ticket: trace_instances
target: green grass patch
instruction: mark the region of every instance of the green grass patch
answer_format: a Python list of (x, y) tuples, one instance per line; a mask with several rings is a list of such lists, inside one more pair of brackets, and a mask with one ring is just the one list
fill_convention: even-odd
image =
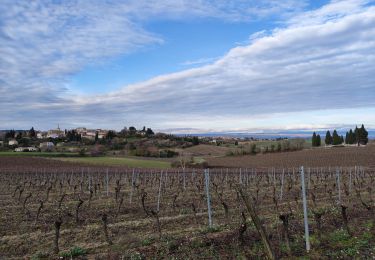
[(59, 253), (59, 256), (69, 259), (72, 258), (85, 255), (87, 254), (87, 251), (84, 249), (80, 247), (75, 246), (68, 251), (63, 252)]
[(220, 226), (216, 226), (215, 224), (215, 226), (203, 228), (200, 232), (202, 234), (214, 233), (218, 232), (223, 231), (224, 227)]
[(70, 153), (52, 152), (18, 152), (9, 151), (5, 152), (0, 152), (0, 157), (11, 157), (15, 156), (20, 157), (79, 157), (79, 154), (77, 153)]
[(96, 165), (113, 166), (126, 166), (134, 168), (153, 168), (166, 169), (171, 167), (170, 162), (161, 161), (153, 160), (148, 160), (132, 158), (118, 157), (79, 157), (75, 158), (59, 158), (59, 160), (71, 162), (90, 164)]
[(335, 231), (328, 235), (328, 242), (333, 249), (335, 249), (330, 255), (331, 257), (340, 258), (344, 256), (357, 257), (361, 255), (361, 251), (369, 248), (372, 240), (373, 236), (369, 231), (365, 232), (359, 236), (350, 237), (343, 229), (338, 229), (340, 230)]
[(143, 240), (142, 241), (142, 246), (148, 246), (154, 243), (155, 239), (153, 238), (147, 238)]

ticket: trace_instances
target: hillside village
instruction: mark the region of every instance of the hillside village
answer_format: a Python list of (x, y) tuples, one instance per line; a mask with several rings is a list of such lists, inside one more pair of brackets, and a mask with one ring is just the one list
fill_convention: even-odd
[(128, 155), (150, 157), (158, 157), (162, 158), (169, 157), (173, 157), (177, 155), (176, 148), (184, 148), (196, 145), (203, 142), (207, 143), (211, 141), (210, 138), (187, 137), (181, 137), (160, 133), (155, 134), (151, 128), (144, 127), (140, 129), (133, 127), (125, 127), (120, 131), (105, 129), (91, 129), (84, 127), (80, 127), (73, 129), (63, 130), (59, 127), (45, 131), (34, 130), (33, 126), (30, 130), (14, 130), (2, 131), (0, 134), (0, 151), (30, 152), (45, 152), (74, 153), (80, 156), (101, 156), (109, 153), (112, 155)]
[[(79, 144), (84, 144), (88, 145), (98, 143), (106, 143), (105, 140), (113, 141), (118, 135), (123, 137), (128, 136), (134, 136), (143, 137), (147, 135), (150, 136), (154, 134), (151, 129), (136, 130), (134, 127), (130, 127), (128, 131), (125, 127), (119, 134), (115, 130), (97, 129), (89, 129), (85, 127), (80, 127), (68, 130), (62, 130), (58, 124), (57, 129), (52, 129), (45, 131), (34, 130), (33, 126), (30, 130), (12, 130), (0, 132), (0, 147), (13, 149), (18, 152), (26, 151), (31, 152), (42, 151), (48, 151), (59, 150), (56, 148), (69, 144), (75, 146), (79, 146)], [(73, 151), (76, 149), (70, 149)]]
[(323, 147), (352, 146), (366, 145), (368, 141), (368, 133), (363, 125), (347, 132), (346, 137), (339, 136), (335, 129), (332, 136), (328, 130), (323, 143), (319, 134), (313, 133), (312, 138), (291, 138), (279, 137), (272, 139), (264, 139), (249, 137), (215, 136), (217, 137), (180, 136), (162, 133), (156, 133), (150, 128), (137, 129), (133, 126), (124, 128), (120, 131), (105, 129), (91, 129), (84, 127), (62, 130), (58, 124), (57, 128), (46, 131), (35, 130), (32, 126), (31, 130), (9, 130), (0, 132), (0, 151), (9, 152), (29, 152), (36, 153), (40, 152), (47, 153), (52, 156), (88, 156), (92, 157), (105, 156), (129, 156), (163, 158), (175, 158), (176, 164), (180, 164), (181, 160), (187, 161), (192, 165), (203, 163), (205, 157), (226, 156), (239, 156), (296, 151), (306, 149)]

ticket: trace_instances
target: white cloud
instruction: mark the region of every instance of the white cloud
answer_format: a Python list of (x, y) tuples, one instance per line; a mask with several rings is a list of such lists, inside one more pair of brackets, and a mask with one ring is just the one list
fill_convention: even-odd
[[(125, 5), (90, 4), (84, 1), (77, 5), (70, 1), (62, 6), (40, 4), (13, 7), (4, 19), (1, 34), (0, 48), (5, 51), (0, 63), (1, 95), (1, 111), (8, 115), (0, 120), (1, 124), (7, 126), (11, 118), (18, 123), (25, 119), (40, 115), (40, 125), (48, 125), (54, 117), (61, 121), (85, 125), (93, 124), (120, 127), (124, 124), (145, 124), (160, 127), (216, 127), (229, 128), (233, 124), (261, 127), (311, 125), (305, 117), (299, 124), (293, 116), (296, 111), (314, 111), (299, 115), (311, 115), (315, 124), (327, 124), (327, 118), (313, 116), (320, 111), (330, 109), (343, 112), (343, 108), (356, 115), (349, 118), (358, 118), (366, 107), (375, 108), (375, 52), (375, 9), (370, 2), (349, 0), (334, 2), (317, 10), (303, 13), (289, 19), (286, 26), (276, 29), (268, 35), (256, 34), (247, 45), (234, 48), (223, 57), (208, 65), (158, 77), (125, 87), (120, 90), (105, 95), (89, 96), (76, 96), (61, 87), (66, 76), (79, 70), (88, 63), (107, 57), (128, 52), (148, 44), (162, 41), (159, 37), (143, 30), (133, 22), (162, 14), (175, 20), (181, 14), (199, 17), (218, 17), (231, 20), (251, 19), (264, 15), (272, 15), (278, 10), (288, 11), (294, 1), (260, 1), (256, 6), (245, 6), (246, 1), (235, 2), (221, 1), (130, 1)], [(25, 107), (8, 108), (28, 97), (32, 98)], [(286, 123), (279, 120), (276, 113), (282, 113)], [(108, 14), (105, 19), (100, 13)], [(372, 119), (361, 115), (364, 120)]]
[[(128, 53), (149, 44), (162, 43), (162, 37), (142, 29), (142, 21), (157, 19), (193, 19), (197, 17), (209, 17), (229, 20), (254, 19), (258, 16), (258, 10), (273, 8), (273, 14), (277, 12), (284, 13), (295, 9), (291, 5), (301, 1), (289, 0), (287, 5), (268, 0), (264, 0), (254, 3), (246, 1), (228, 1), (214, 0), (210, 1), (192, 0), (150, 0), (106, 1), (96, 0), (92, 1), (82, 0), (46, 1), (24, 1), (2, 0), (0, 7), (0, 47), (1, 51), (0, 64), (0, 90), (10, 93), (19, 88), (29, 99), (35, 95), (34, 90), (38, 88), (38, 93), (46, 98), (66, 90), (63, 83), (72, 75), (93, 63), (104, 62), (110, 58)], [(21, 100), (17, 94), (13, 101)]]
[(375, 84), (375, 52), (375, 7), (362, 6), (361, 12), (357, 10), (354, 14), (347, 14), (345, 10), (337, 9), (336, 19), (323, 20), (319, 23), (298, 26), (294, 23), (290, 27), (276, 30), (272, 35), (256, 39), (250, 45), (233, 48), (228, 54), (211, 65), (162, 76), (137, 84), (125, 87), (123, 90), (101, 97), (103, 103), (112, 104), (118, 102), (125, 102), (121, 107), (131, 113), (151, 113), (155, 116), (162, 115), (195, 115), (199, 118), (203, 116), (208, 119), (217, 114), (231, 118), (233, 114), (244, 116), (283, 112), (364, 107), (375, 107), (375, 93), (373, 89)]
[(200, 58), (202, 59), (193, 60), (189, 60), (181, 63), (180, 65), (185, 66), (191, 66), (202, 65), (206, 64), (211, 63), (217, 60), (219, 58)]
[[(171, 91), (176, 95), (189, 96), (190, 91), (211, 94), (216, 98), (221, 91), (227, 91), (234, 95), (239, 91), (239, 101), (243, 102), (243, 95), (249, 96), (277, 90), (279, 95), (297, 96), (312, 92), (316, 92), (320, 96), (325, 91), (331, 94), (337, 93), (337, 95), (330, 95), (329, 99), (334, 106), (340, 105), (341, 96), (340, 90), (357, 97), (364, 95), (363, 99), (355, 100), (353, 106), (374, 104), (366, 96), (374, 80), (370, 73), (374, 71), (374, 54), (372, 50), (375, 43), (375, 18), (374, 7), (364, 9), (361, 14), (348, 15), (337, 20), (310, 26), (294, 27), (276, 31), (272, 36), (264, 37), (257, 40), (250, 45), (234, 48), (225, 56), (212, 65), (158, 77), (145, 82), (125, 87), (122, 92), (114, 93), (108, 97), (122, 94), (133, 100), (142, 100), (162, 98)], [(353, 92), (349, 85), (354, 83), (355, 79), (362, 91)], [(271, 99), (276, 95), (260, 95), (255, 97)], [(322, 104), (322, 101), (311, 105), (313, 108)], [(332, 83), (342, 81), (341, 85)], [(306, 104), (312, 103), (307, 100)], [(315, 97), (310, 95), (310, 99)]]

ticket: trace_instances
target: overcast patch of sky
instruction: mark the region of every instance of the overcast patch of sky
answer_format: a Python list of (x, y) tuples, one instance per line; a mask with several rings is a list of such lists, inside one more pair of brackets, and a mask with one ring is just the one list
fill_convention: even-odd
[[(130, 1), (125, 5), (116, 3), (63, 1), (61, 6), (51, 2), (38, 2), (15, 4), (11, 1), (5, 1), (0, 11), (6, 14), (1, 18), (0, 47), (3, 52), (0, 62), (1, 92), (8, 94), (1, 97), (0, 109), (7, 114), (0, 119), (0, 124), (5, 127), (26, 127), (34, 122), (37, 116), (40, 127), (46, 127), (61, 121), (72, 127), (77, 123), (92, 125), (106, 125), (117, 128), (122, 124), (144, 124), (161, 127), (175, 124), (179, 128), (182, 120), (186, 127), (198, 121), (214, 128), (230, 127), (235, 122), (230, 118), (236, 118), (239, 125), (259, 126), (251, 120), (264, 116), (269, 121), (260, 121), (264, 126), (285, 127), (293, 125), (292, 114), (296, 111), (320, 111), (326, 109), (341, 109), (351, 107), (350, 111), (358, 113), (359, 109), (374, 107), (374, 56), (375, 14), (372, 1), (336, 1), (318, 10), (301, 13), (304, 3), (296, 9), (292, 6), (301, 1), (260, 1), (254, 6), (243, 6), (247, 2), (199, 1)], [(144, 82), (132, 84), (112, 93), (94, 96), (78, 95), (66, 88), (69, 77), (89, 64), (106, 64), (105, 60), (141, 49), (150, 44), (163, 44), (164, 40), (162, 36), (146, 30), (136, 22), (162, 15), (166, 19), (179, 19), (189, 17), (220, 19), (231, 21), (255, 20), (273, 16), (279, 12), (284, 13), (289, 25), (282, 24), (266, 36), (257, 34), (246, 45), (233, 48), (225, 55), (214, 63), (184, 71), (157, 77)], [(275, 112), (292, 113), (282, 123), (272, 116)], [(312, 124), (321, 125), (323, 120), (318, 118)], [(24, 106), (14, 107), (21, 99)], [(219, 120), (213, 120), (219, 114)], [(106, 17), (99, 15), (106, 12)]]

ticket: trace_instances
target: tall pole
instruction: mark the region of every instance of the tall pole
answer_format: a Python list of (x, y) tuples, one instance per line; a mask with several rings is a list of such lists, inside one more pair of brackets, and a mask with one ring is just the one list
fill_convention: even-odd
[(308, 221), (307, 205), (306, 194), (305, 183), (304, 168), (302, 165), (300, 169), (301, 175), (302, 194), (303, 199), (303, 203), (304, 219), (305, 233), (306, 247), (306, 251), (309, 252), (310, 250), (309, 232)]
[(209, 187), (210, 183), (209, 176), (209, 170), (207, 169), (206, 168), (204, 172), (205, 176), (205, 185), (207, 201), (208, 215), (209, 227), (212, 227), (212, 223), (211, 208), (210, 198)]

